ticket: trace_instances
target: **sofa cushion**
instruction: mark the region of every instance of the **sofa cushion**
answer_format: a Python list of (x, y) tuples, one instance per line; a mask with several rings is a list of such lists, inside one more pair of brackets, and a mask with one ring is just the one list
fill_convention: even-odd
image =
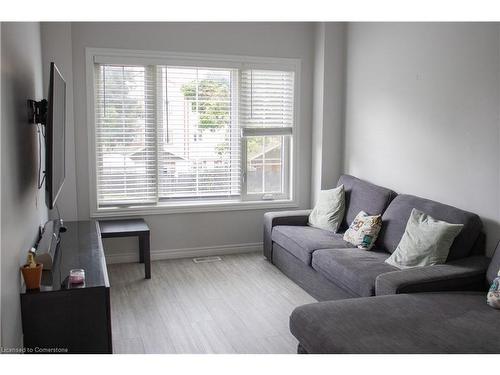
[(345, 289), (355, 296), (371, 296), (375, 295), (375, 280), (378, 275), (388, 272), (397, 271), (398, 269), (384, 262), (390, 255), (385, 252), (363, 250), (363, 249), (354, 248), (352, 249), (328, 249), (318, 250), (313, 253), (312, 260), (312, 267), (326, 278), (341, 287)]
[(370, 250), (375, 243), (377, 237), (382, 225), (381, 215), (370, 216), (363, 211), (361, 211), (350, 225), (343, 237), (345, 241), (346, 241), (361, 249)]
[(391, 190), (373, 184), (349, 175), (341, 175), (338, 182), (338, 186), (344, 185), (345, 197), (345, 215), (341, 228), (345, 230), (353, 221), (359, 212), (363, 211), (370, 215), (382, 214), (396, 194), (396, 193)]
[(401, 269), (430, 266), (437, 264), (444, 264), (448, 256), (451, 245), (456, 237), (463, 228), (463, 224), (451, 224), (444, 221), (436, 220), (431, 216), (416, 209), (412, 209), (404, 234), (396, 249), (385, 262)]
[(429, 215), (438, 220), (444, 221), (455, 224), (463, 224), (464, 227), (455, 239), (450, 249), (448, 256), (447, 261), (462, 258), (469, 255), (474, 244), (480, 233), (482, 228), (482, 224), (478, 215), (444, 204), (426, 199), (410, 195), (398, 195), (390, 204), (382, 216), (383, 226), (378, 238), (376, 246), (391, 253), (395, 251), (403, 235), (412, 210), (415, 208)]
[(454, 293), (422, 293), (372, 297), (323, 302), (300, 306), (294, 310), (290, 318), (290, 330), (308, 353), (479, 353), (500, 353), (500, 311), (490, 308), (485, 302), (485, 293), (456, 292)]
[(320, 190), (316, 204), (309, 216), (308, 225), (317, 228), (333, 232), (337, 232), (342, 222), (344, 216), (345, 208), (344, 190), (342, 184), (339, 187), (328, 190)]
[(343, 240), (343, 235), (320, 229), (307, 226), (275, 226), (272, 232), (272, 240), (286, 250), (306, 264), (311, 265), (311, 255), (316, 249), (333, 248), (348, 248), (354, 246)]

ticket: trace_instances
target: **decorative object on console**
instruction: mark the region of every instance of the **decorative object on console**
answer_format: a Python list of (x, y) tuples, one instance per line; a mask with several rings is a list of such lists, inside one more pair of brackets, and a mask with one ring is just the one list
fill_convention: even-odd
[(343, 219), (345, 208), (344, 186), (341, 185), (333, 189), (320, 191), (316, 205), (309, 216), (308, 223), (310, 226), (334, 232), (336, 233)]
[(365, 212), (361, 210), (355, 218), (345, 233), (343, 237), (344, 240), (356, 246), (361, 249), (370, 250), (374, 244), (377, 237), (382, 226), (382, 222), (381, 215), (370, 216)]
[(36, 264), (34, 256), (36, 250), (32, 247), (28, 253), (27, 262), (24, 266), (21, 267), (21, 271), (26, 285), (26, 289), (31, 290), (35, 290), (40, 288), (43, 266), (42, 264)]
[(426, 266), (445, 263), (454, 240), (463, 228), (463, 224), (453, 224), (438, 220), (413, 207), (403, 235), (397, 247), (390, 257), (385, 262), (398, 268), (402, 269)]
[(85, 273), (84, 269), (71, 269), (69, 273), (69, 284), (72, 285), (80, 285), (85, 283)]

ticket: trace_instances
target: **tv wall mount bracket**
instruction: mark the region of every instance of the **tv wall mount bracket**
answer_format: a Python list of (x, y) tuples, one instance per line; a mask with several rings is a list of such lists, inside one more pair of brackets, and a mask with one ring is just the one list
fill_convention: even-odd
[(48, 101), (45, 99), (38, 101), (32, 100), (28, 100), (28, 110), (29, 122), (33, 124), (37, 124), (46, 125), (47, 119), (48, 105)]

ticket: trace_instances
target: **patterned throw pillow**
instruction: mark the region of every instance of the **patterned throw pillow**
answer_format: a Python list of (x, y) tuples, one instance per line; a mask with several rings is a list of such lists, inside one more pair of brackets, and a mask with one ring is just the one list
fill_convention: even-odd
[(361, 249), (370, 250), (374, 244), (382, 225), (381, 215), (369, 216), (366, 212), (362, 211), (355, 217), (348, 230), (345, 233), (343, 239)]
[(487, 295), (487, 301), (488, 305), (496, 309), (500, 309), (500, 271), (499, 269), (498, 276), (493, 281), (491, 286)]

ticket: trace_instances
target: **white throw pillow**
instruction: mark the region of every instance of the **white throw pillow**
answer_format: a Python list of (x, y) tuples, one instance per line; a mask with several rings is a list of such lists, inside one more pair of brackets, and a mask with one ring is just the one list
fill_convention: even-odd
[(370, 216), (362, 210), (355, 218), (345, 233), (343, 237), (344, 240), (356, 246), (361, 249), (370, 250), (374, 244), (382, 225), (381, 215)]
[(385, 262), (401, 269), (432, 265), (445, 263), (451, 246), (455, 238), (463, 228), (463, 224), (451, 224), (444, 221), (439, 221), (424, 213), (414, 208), (411, 213), (407, 223), (406, 228), (401, 240), (396, 249), (393, 253)]
[(310, 214), (308, 223), (310, 226), (334, 232), (337, 231), (343, 219), (345, 207), (344, 186), (340, 185), (339, 187), (329, 190), (324, 190), (320, 191), (316, 205)]

